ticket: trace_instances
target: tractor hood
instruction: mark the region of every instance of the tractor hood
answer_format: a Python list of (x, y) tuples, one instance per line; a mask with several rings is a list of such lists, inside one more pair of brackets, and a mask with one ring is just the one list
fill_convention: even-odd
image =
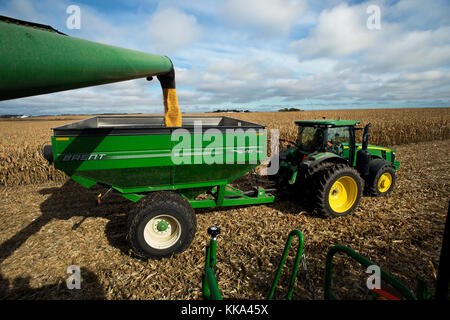
[[(400, 163), (396, 159), (395, 160), (396, 156), (395, 150), (387, 148), (374, 145), (368, 145), (367, 150), (370, 154), (372, 158), (380, 158), (392, 163), (392, 165), (395, 169), (396, 171), (399, 167)], [(362, 149), (362, 144), (358, 143), (356, 145), (355, 143), (356, 149), (356, 151)], [(349, 147), (344, 145), (344, 149), (348, 149)]]

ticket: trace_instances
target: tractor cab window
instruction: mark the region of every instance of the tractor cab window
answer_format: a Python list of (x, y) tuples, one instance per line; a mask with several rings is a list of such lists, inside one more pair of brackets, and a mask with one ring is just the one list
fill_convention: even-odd
[(297, 140), (297, 145), (300, 150), (307, 152), (313, 152), (322, 149), (323, 144), (324, 132), (322, 128), (318, 127), (299, 127), (299, 132)]
[(333, 128), (328, 128), (327, 133), (327, 149), (330, 151), (341, 155), (343, 150), (343, 143), (347, 145), (349, 145), (350, 141), (350, 132), (349, 127), (335, 127)]

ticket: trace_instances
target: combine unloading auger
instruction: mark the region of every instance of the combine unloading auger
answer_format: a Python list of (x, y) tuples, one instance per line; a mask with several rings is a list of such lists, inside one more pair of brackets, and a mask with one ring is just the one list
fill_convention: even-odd
[(165, 110), (165, 124), (169, 127), (181, 126), (181, 116), (176, 95), (174, 66), (168, 57), (136, 51), (89, 41), (65, 35), (49, 26), (23, 21), (7, 17), (0, 16), (0, 68), (2, 76), (0, 78), (0, 101), (99, 85), (141, 78), (151, 79), (155, 75), (160, 81), (163, 91)]

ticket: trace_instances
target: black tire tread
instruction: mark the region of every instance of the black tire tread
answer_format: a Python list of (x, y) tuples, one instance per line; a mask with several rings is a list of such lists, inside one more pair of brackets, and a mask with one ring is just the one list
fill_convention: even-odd
[[(371, 167), (370, 167), (368, 180), (366, 184), (366, 193), (370, 196), (376, 197), (385, 196), (389, 194), (393, 191), (395, 185), (396, 179), (396, 175), (394, 170), (387, 161), (380, 159), (374, 159)], [(383, 172), (387, 172), (391, 173), (393, 179), (392, 184), (389, 190), (381, 194), (378, 189), (378, 180), (380, 176)]]
[[(315, 180), (314, 193), (314, 200), (315, 206), (318, 210), (320, 214), (329, 217), (333, 217), (344, 216), (350, 214), (358, 206), (361, 199), (364, 186), (364, 183), (358, 172), (354, 168), (342, 163), (341, 163), (326, 167), (317, 173), (318, 175)], [(347, 211), (343, 213), (338, 214), (331, 211), (331, 208), (329, 208), (328, 195), (327, 191), (329, 186), (330, 186), (331, 182), (335, 181), (335, 178), (346, 172), (352, 174), (356, 179), (357, 184), (358, 188), (358, 193), (357, 198), (355, 202), (352, 207)]]
[[(187, 249), (194, 237), (196, 232), (196, 225), (197, 225), (195, 213), (192, 207), (188, 201), (177, 193), (168, 191), (162, 191), (158, 192), (152, 192), (138, 203), (138, 207), (135, 213), (129, 216), (128, 237), (133, 251), (139, 256), (146, 258), (157, 259), (166, 258), (182, 252)], [(144, 219), (153, 209), (170, 208), (178, 209), (178, 211), (182, 212), (188, 221), (188, 225), (192, 226), (192, 230), (187, 230), (183, 231), (188, 233), (186, 239), (179, 248), (172, 252), (155, 256), (149, 256), (149, 254), (140, 248), (139, 244), (136, 241), (138, 227), (142, 219)]]
[(319, 178), (318, 177), (319, 173), (328, 168), (336, 165), (336, 163), (327, 161), (324, 161), (305, 171), (299, 172), (296, 182), (296, 189), (299, 195), (299, 199), (306, 205), (312, 208), (315, 207), (314, 197), (317, 187)]

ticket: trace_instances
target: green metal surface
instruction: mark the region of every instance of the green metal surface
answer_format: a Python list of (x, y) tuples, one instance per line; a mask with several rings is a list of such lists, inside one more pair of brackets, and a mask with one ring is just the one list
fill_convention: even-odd
[[(211, 190), (211, 195), (208, 199), (200, 200), (189, 199), (190, 204), (194, 208), (219, 207), (224, 206), (228, 206), (249, 205), (256, 204), (271, 203), (275, 201), (275, 196), (268, 193), (267, 194), (263, 188), (259, 190), (256, 196), (250, 196), (242, 194), (242, 191), (232, 187), (228, 185), (219, 185)], [(183, 194), (183, 189), (179, 192)]]
[(205, 263), (204, 273), (202, 275), (202, 285), (203, 295), (204, 299), (209, 300), (222, 300), (222, 296), (220, 292), (215, 274), (216, 266), (216, 254), (217, 242), (216, 238), (212, 238), (206, 248)]
[[(394, 170), (398, 170), (400, 163), (397, 159), (392, 162), (393, 158), (392, 154), (395, 153), (395, 150), (388, 148), (383, 147), (369, 144), (367, 150), (370, 153), (372, 158), (377, 158), (386, 160), (387, 162), (391, 162)], [(344, 149), (343, 153), (343, 157), (349, 160), (349, 162), (356, 166), (356, 151), (354, 156), (353, 161), (350, 158), (350, 146), (347, 144), (343, 144)], [(362, 145), (359, 143), (355, 143), (355, 150), (357, 151), (361, 149)]]
[[(189, 148), (190, 155), (188, 163), (173, 163), (172, 152), (178, 141), (171, 141), (171, 134), (112, 135), (64, 136), (53, 136), (52, 141), (54, 164), (55, 168), (62, 171), (85, 187), (89, 187), (96, 183), (101, 183), (110, 187), (122, 194), (135, 194), (127, 198), (137, 202), (142, 196), (141, 194), (153, 191), (186, 189), (186, 193), (182, 193), (191, 203), (194, 208), (214, 206), (224, 206), (274, 202), (274, 197), (270, 195), (251, 197), (241, 195), (240, 191), (235, 191), (225, 186), (259, 165), (266, 158), (266, 134), (254, 132), (255, 139), (241, 139), (244, 133), (230, 133), (224, 132), (219, 136), (223, 141), (223, 146), (216, 149), (217, 153), (231, 155), (231, 163), (209, 164), (204, 157), (196, 158), (197, 154), (202, 154), (208, 147), (211, 141), (202, 141), (202, 148)], [(219, 185), (216, 197), (207, 201), (195, 201), (195, 196)], [(237, 143), (233, 146), (227, 146), (226, 141), (232, 137)], [(258, 150), (258, 158), (253, 156), (244, 150)], [(185, 133), (192, 137), (192, 141), (196, 140), (195, 133)], [(240, 163), (236, 160), (238, 156), (242, 155)]]
[[(362, 148), (362, 144), (356, 142), (354, 126), (360, 123), (359, 121), (339, 120), (304, 120), (295, 122), (300, 128), (299, 133), (302, 127), (314, 127), (322, 132), (324, 141), (317, 141), (315, 147), (311, 150), (307, 149), (303, 149), (304, 145), (300, 146), (298, 140), (296, 144), (287, 147), (281, 151), (285, 155), (284, 160), (280, 161), (280, 167), (288, 169), (289, 175), (285, 175), (286, 182), (291, 185), (295, 184), (298, 174), (304, 169), (313, 167), (324, 161), (329, 161), (339, 163), (346, 163), (355, 168), (357, 163), (357, 152)], [(395, 159), (395, 150), (375, 145), (368, 145), (367, 150), (370, 154), (371, 159), (384, 159), (396, 171), (400, 167), (400, 162)], [(348, 141), (332, 144), (327, 144), (330, 138), (329, 133), (330, 130), (336, 130), (336, 127), (342, 127), (341, 129), (348, 133)]]
[(282, 270), (287, 258), (292, 241), (295, 236), (298, 236), (298, 245), (294, 264), (290, 280), (286, 297), (287, 300), (291, 300), (300, 262), (303, 253), (304, 239), (302, 232), (298, 230), (292, 230), (289, 234), (282, 256), (281, 260), (274, 279), (267, 299), (270, 300), (272, 299), (276, 289)]
[(0, 100), (11, 99), (47, 93), (86, 87), (168, 73), (173, 67), (169, 58), (165, 57), (93, 42), (64, 35), (54, 31), (0, 20), (0, 69), (2, 73), (0, 80)]
[[(332, 279), (333, 259), (335, 254), (339, 252), (344, 253), (352, 258), (362, 265), (366, 268), (375, 264), (364, 257), (360, 255), (350, 248), (346, 246), (341, 245), (337, 245), (331, 248), (330, 248), (327, 254), (326, 259), (325, 281), (324, 284), (324, 298), (330, 300), (337, 300), (338, 298), (332, 291)], [(410, 300), (417, 300), (416, 296), (402, 283), (395, 278), (391, 275), (387, 273), (380, 268), (381, 278), (382, 280), (391, 286), (401, 294), (405, 299)]]
[[(216, 259), (217, 241), (215, 237), (212, 237), (209, 243), (206, 247), (205, 260), (205, 267), (202, 276), (202, 285), (203, 297), (207, 300), (222, 300), (222, 296), (215, 276), (216, 264)], [(287, 300), (291, 300), (301, 258), (303, 253), (304, 239), (303, 234), (298, 230), (292, 230), (289, 234), (283, 253), (277, 272), (267, 299), (270, 300), (272, 299), (281, 274), (282, 269), (286, 261), (287, 257), (292, 241), (295, 236), (298, 236), (298, 245), (295, 260), (286, 298)]]
[(167, 231), (168, 225), (169, 225), (167, 221), (163, 220), (159, 221), (161, 222), (158, 222), (157, 226), (157, 230), (161, 232), (165, 231), (166, 229)]

